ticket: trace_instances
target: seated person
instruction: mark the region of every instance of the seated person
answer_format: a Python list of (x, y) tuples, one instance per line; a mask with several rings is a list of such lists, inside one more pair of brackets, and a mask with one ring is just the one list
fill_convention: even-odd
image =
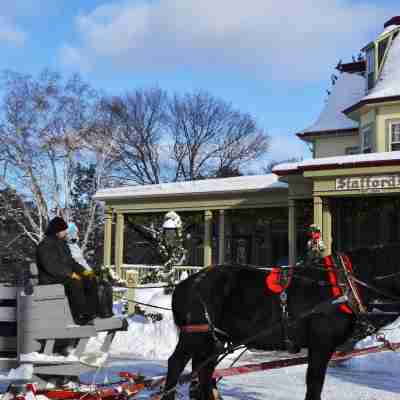
[(69, 223), (67, 231), (67, 242), (72, 256), (76, 262), (82, 266), (85, 270), (83, 274), (86, 276), (94, 276), (94, 272), (87, 262), (85, 258), (79, 245), (79, 235), (78, 237), (79, 232), (77, 227), (75, 223)]
[(63, 284), (70, 306), (75, 323), (82, 325), (89, 323), (96, 317), (97, 311), (97, 288), (96, 281), (93, 274), (87, 273), (86, 269), (73, 258), (66, 240), (68, 224), (60, 217), (55, 217), (50, 222), (43, 240), (39, 243), (36, 255), (39, 274), (39, 284), (43, 285), (50, 284)]

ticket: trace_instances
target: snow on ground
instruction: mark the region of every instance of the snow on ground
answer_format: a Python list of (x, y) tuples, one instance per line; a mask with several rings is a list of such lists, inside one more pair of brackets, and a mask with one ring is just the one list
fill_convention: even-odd
[[(148, 376), (166, 375), (167, 359), (173, 351), (176, 341), (176, 331), (170, 311), (161, 311), (164, 317), (161, 322), (149, 323), (144, 317), (136, 317), (131, 319), (128, 333), (119, 333), (116, 340), (113, 344), (108, 362), (97, 378), (101, 380), (105, 377), (113, 380), (113, 373), (123, 370), (139, 372)], [(388, 352), (355, 358), (349, 361), (338, 363), (329, 368), (323, 393), (323, 400), (397, 400), (400, 395), (400, 354)], [(223, 379), (218, 385), (225, 400), (303, 400), (305, 393), (305, 381), (306, 365), (241, 375)], [(137, 291), (137, 301), (170, 308), (170, 297), (164, 295), (161, 288), (144, 291)], [(285, 358), (288, 354), (275, 352), (263, 353), (250, 351), (245, 354), (238, 365), (242, 364), (266, 361), (280, 357)], [(384, 330), (387, 339), (400, 342), (400, 319)], [(380, 344), (373, 338), (368, 338), (357, 344), (360, 348)], [(181, 399), (186, 400), (188, 387), (183, 385), (180, 389)], [(148, 399), (149, 393), (143, 392), (137, 399)], [(228, 367), (234, 357), (230, 357), (221, 367)], [(87, 376), (82, 378), (90, 383), (92, 376)], [(155, 312), (148, 307), (148, 312)]]
[[(118, 332), (106, 362), (96, 373), (82, 376), (82, 382), (91, 383), (94, 379), (98, 382), (118, 380), (117, 372), (122, 371), (139, 372), (147, 376), (155, 376), (166, 375), (167, 361), (175, 346), (177, 334), (170, 311), (157, 310), (163, 314), (163, 321), (152, 323), (140, 316), (131, 318), (128, 332)], [(337, 364), (329, 368), (323, 393), (323, 400), (398, 400), (400, 395), (400, 355), (396, 353), (381, 353), (361, 357)], [(306, 365), (240, 375), (223, 379), (218, 385), (225, 400), (303, 400), (305, 393), (305, 377)], [(171, 304), (170, 296), (164, 295), (162, 289), (149, 289), (142, 292), (138, 290), (136, 299), (141, 302), (170, 308)], [(287, 353), (269, 352), (250, 352), (245, 353), (239, 364), (260, 362), (287, 357)], [(400, 320), (385, 329), (386, 338), (394, 341), (400, 341)], [(23, 370), (10, 372), (5, 378), (29, 377), (29, 364)], [(366, 347), (378, 344), (372, 337), (358, 343), (358, 347)], [(180, 387), (181, 400), (187, 400), (188, 385)], [(92, 351), (98, 350), (98, 341), (91, 341), (90, 346)], [(136, 399), (149, 399), (149, 393), (144, 391)], [(234, 357), (230, 357), (221, 367), (228, 367)], [(147, 312), (154, 312), (154, 309), (147, 308)]]

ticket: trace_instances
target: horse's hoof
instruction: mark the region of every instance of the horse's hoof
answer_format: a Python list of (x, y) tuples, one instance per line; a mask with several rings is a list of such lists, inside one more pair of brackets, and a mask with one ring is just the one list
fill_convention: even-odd
[(213, 388), (212, 392), (213, 398), (213, 400), (223, 400), (223, 399), (219, 392), (216, 388)]
[(150, 397), (151, 400), (174, 400), (175, 398), (175, 392), (167, 393), (166, 394), (161, 392), (162, 393), (158, 393), (154, 394), (151, 396)]

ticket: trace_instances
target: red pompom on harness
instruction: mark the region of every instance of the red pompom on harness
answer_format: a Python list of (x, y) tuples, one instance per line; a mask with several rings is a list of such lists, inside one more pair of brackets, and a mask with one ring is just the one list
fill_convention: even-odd
[(292, 268), (283, 270), (282, 268), (277, 267), (272, 269), (272, 271), (267, 275), (265, 279), (265, 283), (268, 289), (274, 293), (280, 294), (289, 287), (292, 277)]

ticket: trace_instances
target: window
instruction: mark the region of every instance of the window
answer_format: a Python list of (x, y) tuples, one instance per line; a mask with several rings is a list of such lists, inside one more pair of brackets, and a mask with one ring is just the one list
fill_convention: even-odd
[(372, 151), (372, 127), (370, 126), (363, 128), (362, 133), (362, 153), (371, 153)]
[(375, 54), (374, 47), (372, 47), (367, 50), (366, 55), (366, 59), (367, 67), (366, 65), (367, 71), (367, 89), (370, 90), (374, 86), (375, 72)]
[(378, 67), (379, 69), (381, 65), (387, 48), (389, 40), (389, 38), (387, 38), (379, 42), (378, 47)]
[(360, 148), (357, 146), (354, 146), (350, 147), (346, 147), (345, 152), (346, 155), (359, 154), (360, 152)]
[(400, 149), (400, 122), (396, 122), (398, 123), (392, 123), (391, 126), (391, 150), (394, 151), (399, 151)]

